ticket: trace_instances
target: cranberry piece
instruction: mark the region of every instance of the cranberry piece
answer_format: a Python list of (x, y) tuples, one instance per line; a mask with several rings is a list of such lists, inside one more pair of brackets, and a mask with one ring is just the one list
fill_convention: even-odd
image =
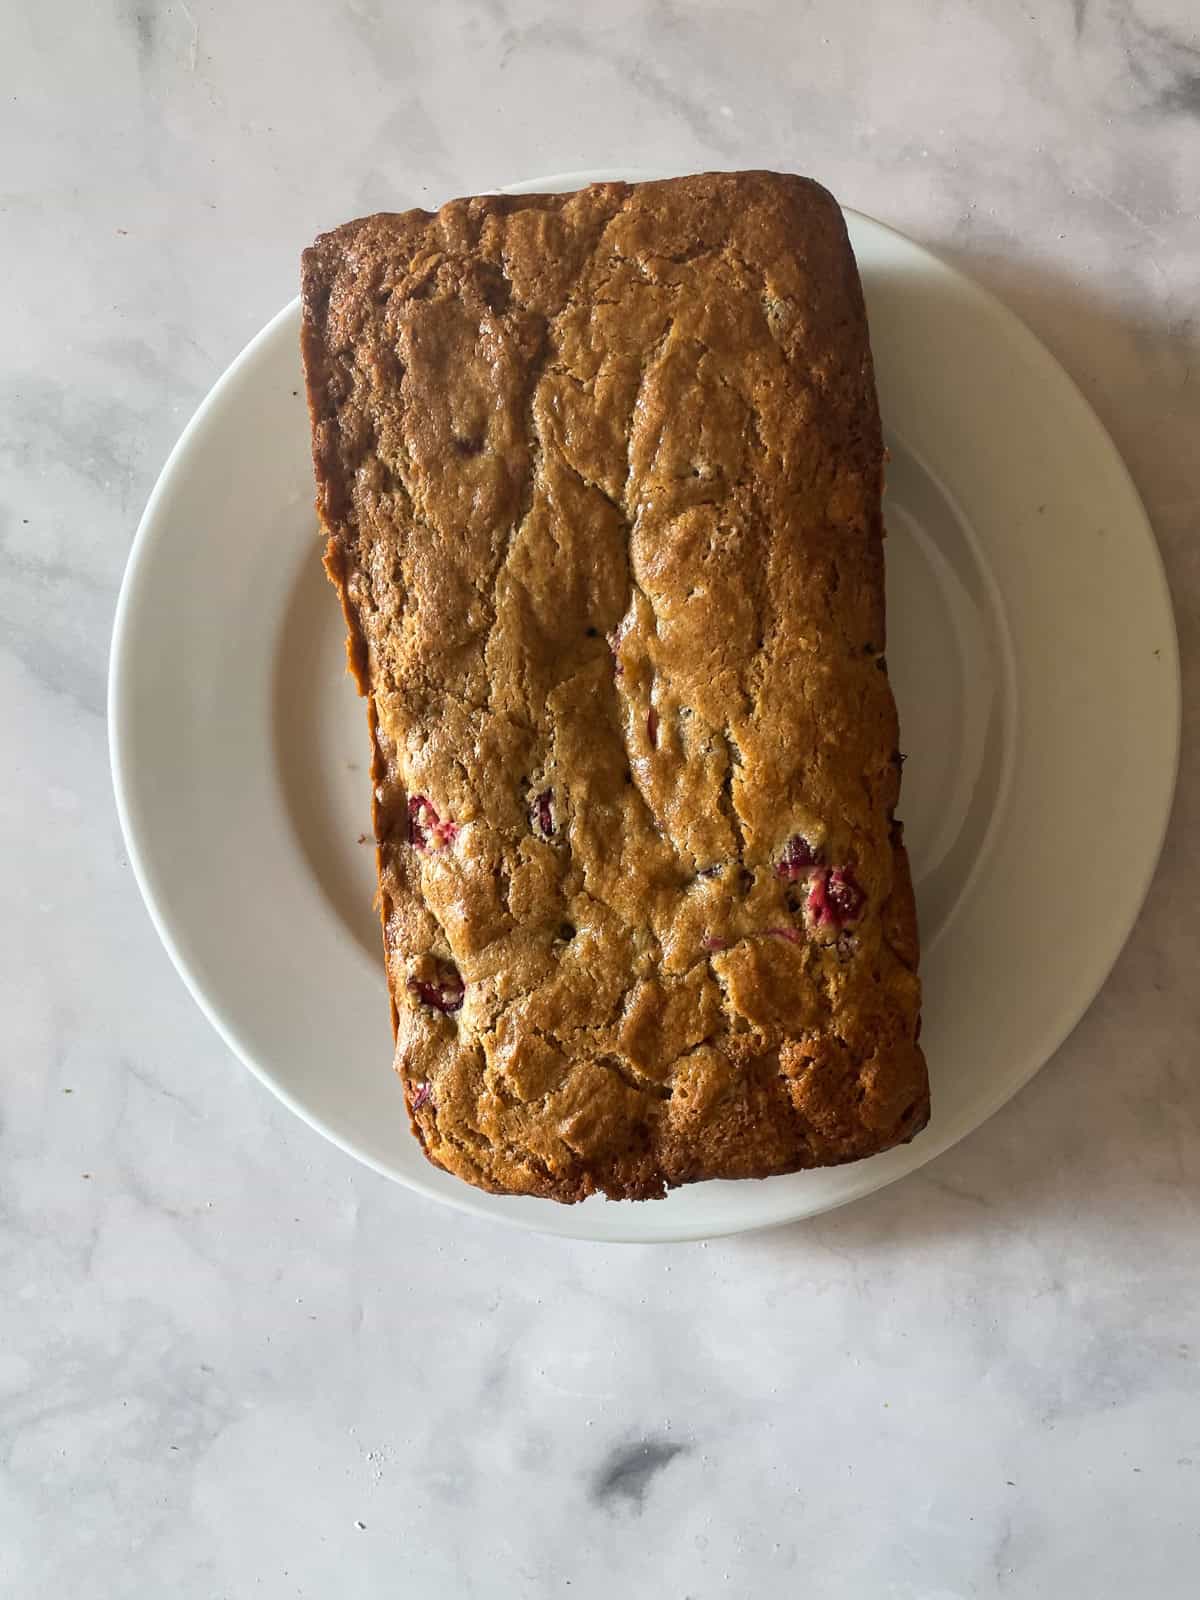
[(408, 987), (422, 1003), (445, 1014), (452, 1014), (462, 1008), (466, 988), (456, 969), (445, 965), (440, 968), (437, 978), (430, 980), (414, 978), (409, 980)]
[(778, 938), (794, 944), (804, 944), (804, 936), (792, 927), (777, 927), (764, 930), (767, 936)]
[(793, 882), (805, 875), (819, 863), (818, 855), (810, 841), (801, 834), (795, 834), (788, 840), (781, 857), (775, 867), (776, 876)]
[(453, 843), (459, 831), (458, 825), (449, 819), (443, 821), (426, 797), (419, 795), (408, 798), (409, 840), (418, 849), (424, 852), (434, 851)]
[(411, 1097), (410, 1106), (411, 1111), (415, 1112), (429, 1102), (432, 1096), (432, 1090), (429, 1082), (425, 1081), (418, 1085)]
[(621, 677), (623, 670), (619, 656), (620, 646), (630, 626), (629, 620), (625, 619), (611, 632), (606, 636), (608, 644), (614, 659), (614, 676)]
[(807, 904), (810, 916), (815, 926), (826, 926), (839, 930), (848, 923), (856, 919), (865, 904), (866, 897), (849, 868), (822, 868), (812, 879)]
[(728, 948), (728, 941), (721, 938), (710, 935), (706, 935), (702, 940), (702, 946), (706, 951), (713, 952), (720, 951)]
[(865, 893), (854, 878), (849, 868), (835, 868), (830, 872), (828, 891), (828, 897), (843, 922), (853, 921), (860, 914), (866, 899)]
[(647, 733), (649, 741), (652, 747), (656, 747), (659, 722), (658, 713), (652, 705), (647, 712)]
[(834, 922), (834, 915), (828, 899), (828, 870), (823, 870), (812, 880), (807, 901), (808, 911), (815, 925), (820, 926)]
[(548, 789), (539, 793), (534, 799), (530, 807), (529, 816), (531, 827), (545, 838), (553, 837), (555, 830), (553, 812), (553, 793)]

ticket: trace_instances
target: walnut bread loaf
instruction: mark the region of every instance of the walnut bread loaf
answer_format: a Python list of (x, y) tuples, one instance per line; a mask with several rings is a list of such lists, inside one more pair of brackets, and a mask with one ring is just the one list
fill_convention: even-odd
[(326, 567), (345, 607), (351, 667), (368, 702), (381, 916), (398, 1069), (414, 1131), (430, 1161), (484, 1190), (555, 1198), (651, 1198), (688, 1181), (769, 1176), (863, 1158), (911, 1138), (928, 1120), (913, 892), (895, 813), (900, 781), (897, 717), (885, 667), (881, 434), (861, 288), (840, 210), (826, 190), (803, 178), (756, 172), (594, 185), (575, 194), (476, 198), (348, 223), (303, 254), (303, 344)]

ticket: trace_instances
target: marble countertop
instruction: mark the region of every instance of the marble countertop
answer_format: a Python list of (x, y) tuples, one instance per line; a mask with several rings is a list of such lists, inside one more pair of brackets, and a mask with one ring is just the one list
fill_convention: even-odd
[[(1200, 319), (1200, 17), (1192, 0), (911, 1), (613, 0), (599, 8), (532, 0), (301, 0), (289, 7), (224, 0), (121, 0), (102, 6), (3, 0), (6, 82), (0, 110), (4, 263), (0, 437), (0, 705), (8, 773), (0, 792), (0, 988), (8, 1042), (0, 1090), (0, 1590), (13, 1597), (578, 1596), (1054, 1597), (1195, 1595), (1200, 1565), (1200, 923)], [(598, 1247), (523, 1235), (445, 1211), (359, 1168), (277, 1105), (210, 1032), (159, 947), (128, 870), (110, 796), (104, 720), (106, 657), (115, 594), (140, 510), (177, 431), (226, 362), (295, 290), (297, 250), (322, 226), (375, 207), (427, 202), (530, 175), (604, 165), (777, 166), (817, 174), (845, 200), (926, 242), (1001, 294), (1064, 361), (1115, 436), (1146, 499), (1172, 582), (1185, 660), (1185, 765), (1166, 853), (1136, 934), (1085, 1021), (1031, 1086), (973, 1137), (907, 1181), (819, 1222), (706, 1246)]]

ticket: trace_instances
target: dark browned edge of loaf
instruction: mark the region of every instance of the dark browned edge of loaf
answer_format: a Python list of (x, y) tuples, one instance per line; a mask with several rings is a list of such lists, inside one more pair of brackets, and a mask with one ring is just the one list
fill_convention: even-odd
[[(855, 1160), (909, 1140), (928, 1121), (928, 1082), (919, 1040), (918, 940), (911, 880), (897, 822), (899, 734), (883, 656), (882, 443), (861, 287), (838, 204), (816, 183), (796, 176), (745, 172), (592, 187), (576, 195), (486, 196), (352, 222), (322, 237), (303, 255), (302, 340), (326, 567), (346, 613), (349, 664), (368, 705), (381, 912), (397, 1057), (413, 1129), (430, 1160), (483, 1189), (576, 1201), (594, 1193), (645, 1199), (692, 1180), (759, 1177)], [(819, 924), (811, 896), (836, 867), (866, 898), (848, 924)], [(781, 876), (780, 861), (797, 835), (813, 847), (817, 874)], [(432, 983), (451, 1004), (456, 971), (465, 991), (457, 1012), (427, 1005)], [(432, 836), (429, 810), (408, 818), (421, 795), (456, 837)]]

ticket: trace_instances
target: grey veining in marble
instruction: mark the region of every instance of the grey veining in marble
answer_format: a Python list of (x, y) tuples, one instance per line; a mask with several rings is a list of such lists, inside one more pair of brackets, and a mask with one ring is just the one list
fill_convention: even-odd
[[(1200, 14), (1192, 0), (799, 0), (680, 0), (241, 3), (237, 0), (0, 0), (5, 75), (0, 105), (0, 540), (0, 877), (4, 1066), (0, 1085), (0, 1594), (17, 1597), (684, 1596), (811, 1594), (834, 1600), (1195, 1595), (1200, 1584), (1200, 726)], [(999, 293), (1063, 359), (1114, 435), (1148, 504), (1172, 583), (1185, 660), (1185, 746), (1179, 799), (1161, 867), (1136, 934), (1097, 1002), (1058, 1056), (1016, 1101), (962, 1145), (902, 1184), (819, 1222), (705, 1247), (603, 1248), (522, 1236), (440, 1210), (350, 1164), (273, 1102), (210, 1033), (159, 948), (124, 861), (107, 775), (103, 688), (113, 603), (140, 508), (181, 425), (232, 354), (294, 293), (297, 251), (319, 228), (372, 207), (425, 202), (525, 176), (609, 164), (677, 168), (761, 164), (813, 172), (854, 205), (929, 243)]]

